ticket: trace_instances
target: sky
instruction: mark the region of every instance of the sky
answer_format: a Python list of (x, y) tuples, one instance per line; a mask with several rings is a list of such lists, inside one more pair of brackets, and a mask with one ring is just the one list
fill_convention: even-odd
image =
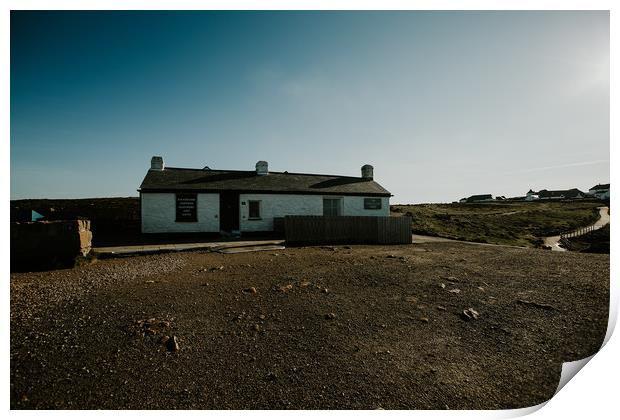
[(66, 198), (135, 196), (153, 155), (163, 156), (166, 166), (223, 169), (252, 170), (259, 159), (269, 161), (269, 170), (359, 176), (362, 164), (374, 165), (374, 179), (393, 194), (392, 203), (450, 202), (473, 194), (520, 196), (530, 189), (585, 189), (610, 180), (609, 13), (605, 11), (407, 12), (224, 12), (202, 11), (126, 12), (11, 11), (11, 133), (10, 146), (11, 198)]

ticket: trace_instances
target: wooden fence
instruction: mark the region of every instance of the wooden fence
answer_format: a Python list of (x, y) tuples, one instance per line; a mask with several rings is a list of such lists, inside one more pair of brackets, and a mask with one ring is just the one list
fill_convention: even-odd
[(411, 217), (341, 216), (328, 217), (324, 216), (285, 216), (284, 221), (284, 231), (286, 242), (291, 243), (355, 243), (378, 244), (412, 244), (411, 225)]
[(601, 227), (596, 227), (593, 225), (587, 227), (581, 228), (574, 231), (564, 233), (560, 234), (560, 238), (559, 243), (565, 248), (569, 250), (573, 249), (573, 245), (570, 239), (584, 235), (595, 230), (599, 229)]
[(560, 236), (561, 239), (565, 239), (577, 237), (588, 233), (599, 228), (594, 225), (582, 228), (570, 232), (564, 233), (563, 232)]

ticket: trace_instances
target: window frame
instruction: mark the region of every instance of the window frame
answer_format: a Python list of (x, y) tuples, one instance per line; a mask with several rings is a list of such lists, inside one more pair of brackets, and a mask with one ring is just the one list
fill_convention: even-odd
[[(248, 220), (262, 220), (262, 200), (247, 200), (248, 202)], [(251, 206), (252, 208), (252, 203), (257, 203), (258, 207), (258, 216), (254, 217), (252, 215), (252, 211)]]
[[(343, 201), (343, 197), (325, 197), (324, 195), (323, 200), (323, 216), (326, 217), (338, 217), (343, 215), (344, 207)], [(326, 214), (326, 207), (325, 205), (326, 201), (329, 201), (338, 203), (336, 207), (334, 208), (338, 211), (335, 212), (339, 214)], [(333, 205), (330, 209), (330, 211), (334, 209)]]

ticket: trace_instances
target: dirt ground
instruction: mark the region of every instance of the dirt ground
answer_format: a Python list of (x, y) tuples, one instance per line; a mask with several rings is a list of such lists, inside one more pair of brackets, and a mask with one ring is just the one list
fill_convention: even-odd
[(439, 242), (404, 246), (356, 246), (289, 248), (283, 251), (226, 255), (204, 252), (155, 255), (102, 261), (76, 269), (11, 275), (11, 408), (168, 409), (345, 409), (495, 409), (527, 407), (550, 399), (558, 384), (562, 362), (585, 358), (598, 350), (606, 332), (609, 302), (609, 256)]

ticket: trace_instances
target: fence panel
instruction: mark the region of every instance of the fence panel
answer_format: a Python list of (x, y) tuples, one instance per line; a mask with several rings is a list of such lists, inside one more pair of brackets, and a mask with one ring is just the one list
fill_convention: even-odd
[(341, 216), (328, 217), (324, 216), (285, 216), (284, 221), (284, 230), (286, 241), (290, 243), (363, 243), (386, 244), (408, 244), (412, 242), (411, 231), (411, 218), (406, 216), (400, 217)]

